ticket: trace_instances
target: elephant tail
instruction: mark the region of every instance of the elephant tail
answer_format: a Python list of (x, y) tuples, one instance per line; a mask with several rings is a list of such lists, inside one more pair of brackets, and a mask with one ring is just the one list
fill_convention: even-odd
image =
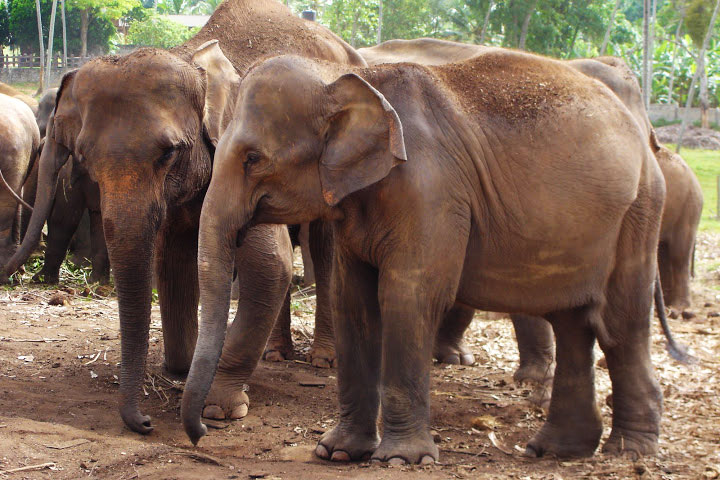
[(16, 201), (24, 207), (32, 212), (34, 208), (27, 203), (15, 192), (7, 182), (1, 170), (0, 171), (0, 180), (5, 189), (10, 192), (10, 194), (14, 197)]
[(659, 273), (656, 273), (654, 293), (654, 297), (656, 310), (662, 329), (667, 341), (666, 348), (670, 356), (682, 363), (687, 364), (695, 363), (696, 358), (689, 354), (686, 346), (676, 342), (669, 327), (665, 311), (664, 299), (661, 286)]

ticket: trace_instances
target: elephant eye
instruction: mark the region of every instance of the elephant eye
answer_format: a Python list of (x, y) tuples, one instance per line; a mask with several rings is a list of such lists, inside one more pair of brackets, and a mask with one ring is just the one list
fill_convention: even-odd
[(247, 153), (244, 164), (245, 163), (246, 166), (252, 165), (258, 163), (261, 159), (261, 155), (256, 152), (252, 151)]
[(172, 146), (164, 149), (162, 155), (158, 158), (157, 162), (159, 166), (164, 166), (168, 165), (179, 148), (178, 146)]

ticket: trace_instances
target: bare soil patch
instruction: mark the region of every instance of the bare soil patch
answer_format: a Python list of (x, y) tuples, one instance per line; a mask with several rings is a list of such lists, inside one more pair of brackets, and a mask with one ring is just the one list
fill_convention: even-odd
[[(155, 431), (144, 437), (125, 429), (116, 410), (120, 354), (117, 308), (115, 299), (89, 299), (67, 292), (57, 306), (47, 304), (57, 291), (31, 287), (0, 291), (0, 473), (0, 479), (158, 478), (281, 479), (382, 478), (522, 478), (545, 479), (578, 478), (641, 478), (646, 479), (717, 478), (720, 474), (720, 388), (718, 384), (720, 336), (720, 237), (701, 233), (698, 245), (697, 276), (694, 282), (694, 318), (670, 320), (673, 330), (700, 361), (692, 366), (679, 365), (666, 354), (660, 328), (654, 327), (653, 356), (666, 401), (658, 456), (635, 461), (598, 454), (589, 459), (525, 458), (520, 451), (542, 422), (545, 415), (525, 402), (529, 391), (515, 386), (511, 379), (518, 359), (510, 321), (479, 312), (466, 339), (478, 361), (474, 367), (436, 366), (432, 369), (432, 424), (440, 440), (441, 464), (427, 467), (391, 467), (360, 464), (338, 465), (318, 460), (311, 454), (320, 435), (335, 424), (337, 412), (335, 370), (318, 370), (298, 360), (273, 364), (262, 361), (250, 383), (251, 413), (243, 420), (217, 424), (196, 448), (192, 447), (180, 426), (179, 407), (182, 385), (162, 372), (162, 337), (158, 308), (154, 305), (147, 379), (141, 409), (152, 417)], [(298, 354), (308, 348), (313, 324), (314, 298), (298, 294), (294, 303), (293, 330)], [(597, 368), (598, 400), (605, 422), (605, 436), (609, 435), (610, 410), (605, 401), (610, 389), (607, 370)]]
[[(713, 150), (720, 150), (720, 132), (710, 129), (701, 128), (689, 125), (684, 133), (682, 146), (689, 148)], [(680, 125), (678, 124), (659, 127), (655, 129), (658, 140), (662, 143), (677, 144), (679, 137)]]

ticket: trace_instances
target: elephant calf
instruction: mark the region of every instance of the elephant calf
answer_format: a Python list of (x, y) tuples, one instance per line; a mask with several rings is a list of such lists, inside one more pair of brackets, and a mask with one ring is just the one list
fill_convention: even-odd
[[(385, 65), (364, 69), (338, 66), (292, 57), (278, 57), (254, 66), (241, 83), (234, 119), (218, 143), (212, 177), (201, 215), (198, 259), (203, 330), (196, 350), (183, 401), (182, 419), (193, 443), (206, 432), (200, 420), (202, 399), (213, 378), (192, 373), (218, 360), (227, 317), (233, 245), (244, 226), (266, 223), (299, 223), (321, 218), (334, 222), (333, 290), (340, 410), (339, 424), (323, 436), (315, 451), (319, 457), (339, 462), (371, 457), (381, 461), (424, 463), (438, 460), (438, 450), (430, 435), (429, 371), (435, 335), (445, 313), (456, 306), (541, 315), (551, 322), (557, 341), (557, 366), (548, 420), (528, 444), (529, 454), (591, 455), (599, 443), (603, 425), (595, 402), (593, 348), (596, 339), (605, 352), (613, 387), (613, 427), (604, 451), (649, 454), (657, 451), (662, 396), (650, 360), (649, 322), (660, 220), (665, 194), (664, 178), (638, 125), (613, 92), (563, 63), (521, 52), (490, 49), (468, 62), (430, 68), (411, 64)], [(382, 409), (383, 437), (380, 441), (376, 421)]]

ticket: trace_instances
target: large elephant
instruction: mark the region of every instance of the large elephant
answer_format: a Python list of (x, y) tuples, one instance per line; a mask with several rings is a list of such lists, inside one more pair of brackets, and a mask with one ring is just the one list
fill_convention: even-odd
[[(21, 190), (31, 172), (40, 143), (40, 135), (31, 109), (22, 101), (4, 94), (0, 94), (0, 171), (2, 186), (0, 186), (0, 265), (4, 264), (15, 252), (21, 233), (21, 210), (25, 210), (21, 204)], [(28, 200), (27, 195), (24, 201)]]
[[(668, 193), (662, 216), (658, 260), (661, 282), (666, 303), (677, 308), (685, 308), (690, 305), (689, 282), (695, 239), (703, 204), (702, 191), (695, 175), (680, 156), (671, 152), (657, 142), (642, 99), (641, 91), (634, 74), (621, 58), (600, 57), (595, 59), (580, 59), (568, 61), (568, 65), (605, 84), (628, 108), (651, 146), (665, 179)], [(550, 399), (550, 388), (554, 371), (554, 343), (550, 325), (541, 319), (515, 313), (512, 317), (520, 356), (520, 364), (514, 376), (516, 382), (529, 382), (541, 385), (533, 396), (533, 401), (546, 407)], [(404, 62), (412, 62), (433, 66), (471, 59), (493, 48), (434, 39), (422, 38), (411, 40), (390, 40), (376, 46), (357, 50), (370, 65)], [(462, 346), (462, 337), (473, 315), (456, 316), (454, 328), (448, 329), (452, 336), (446, 343)], [(466, 361), (471, 363), (472, 357), (466, 356)], [(672, 338), (668, 338), (669, 344), (673, 344)]]
[[(548, 420), (528, 444), (528, 454), (591, 455), (602, 435), (602, 422), (595, 401), (593, 347), (596, 339), (605, 353), (613, 386), (613, 428), (603, 450), (614, 453), (649, 454), (657, 452), (662, 394), (653, 372), (648, 321), (656, 272), (656, 253), (666, 184), (638, 123), (608, 88), (559, 61), (515, 51), (489, 49), (472, 60), (440, 67), (400, 64), (353, 69), (284, 56), (253, 67), (241, 83), (235, 117), (219, 143), (200, 222), (199, 267), (203, 327), (182, 402), (182, 421), (193, 443), (204, 434), (198, 399), (211, 380), (203, 366), (218, 360), (227, 316), (232, 257), (229, 252), (239, 232), (248, 225), (330, 219), (334, 226), (333, 313), (338, 361), (340, 419), (335, 428), (323, 435), (315, 451), (319, 457), (340, 462), (371, 457), (381, 461), (420, 463), (438, 460), (438, 450), (429, 433), (429, 371), (435, 335), (445, 313), (455, 306), (540, 315), (550, 320), (557, 342), (557, 365)], [(377, 419), (382, 406), (383, 438), (378, 437)]]
[[(216, 144), (232, 115), (239, 78), (259, 57), (285, 52), (352, 64), (366, 65), (354, 50), (327, 29), (294, 16), (283, 4), (270, 0), (230, 0), (222, 3), (207, 23), (191, 40), (169, 52), (155, 49), (141, 49), (123, 57), (108, 56), (95, 59), (64, 77), (58, 93), (54, 121), (50, 124), (40, 164), (37, 199), (28, 234), (19, 252), (6, 266), (6, 272), (18, 267), (37, 243), (42, 225), (50, 213), (58, 172), (70, 154), (85, 164), (92, 179), (98, 183), (103, 227), (118, 295), (122, 348), (120, 387), (120, 414), (133, 431), (147, 433), (152, 429), (149, 418), (140, 412), (139, 403), (147, 353), (151, 292), (151, 265), (154, 259), (163, 328), (166, 370), (181, 375), (189, 370), (197, 335), (197, 239), (201, 206), (209, 183)], [(286, 227), (263, 225), (244, 231), (239, 248), (227, 252), (238, 261), (241, 288), (237, 314), (206, 407), (235, 418), (246, 414), (248, 401), (242, 386), (256, 364), (265, 344), (253, 349), (236, 347), (241, 338), (267, 337), (285, 299), (291, 275), (290, 245)], [(214, 372), (218, 362), (205, 366)]]

